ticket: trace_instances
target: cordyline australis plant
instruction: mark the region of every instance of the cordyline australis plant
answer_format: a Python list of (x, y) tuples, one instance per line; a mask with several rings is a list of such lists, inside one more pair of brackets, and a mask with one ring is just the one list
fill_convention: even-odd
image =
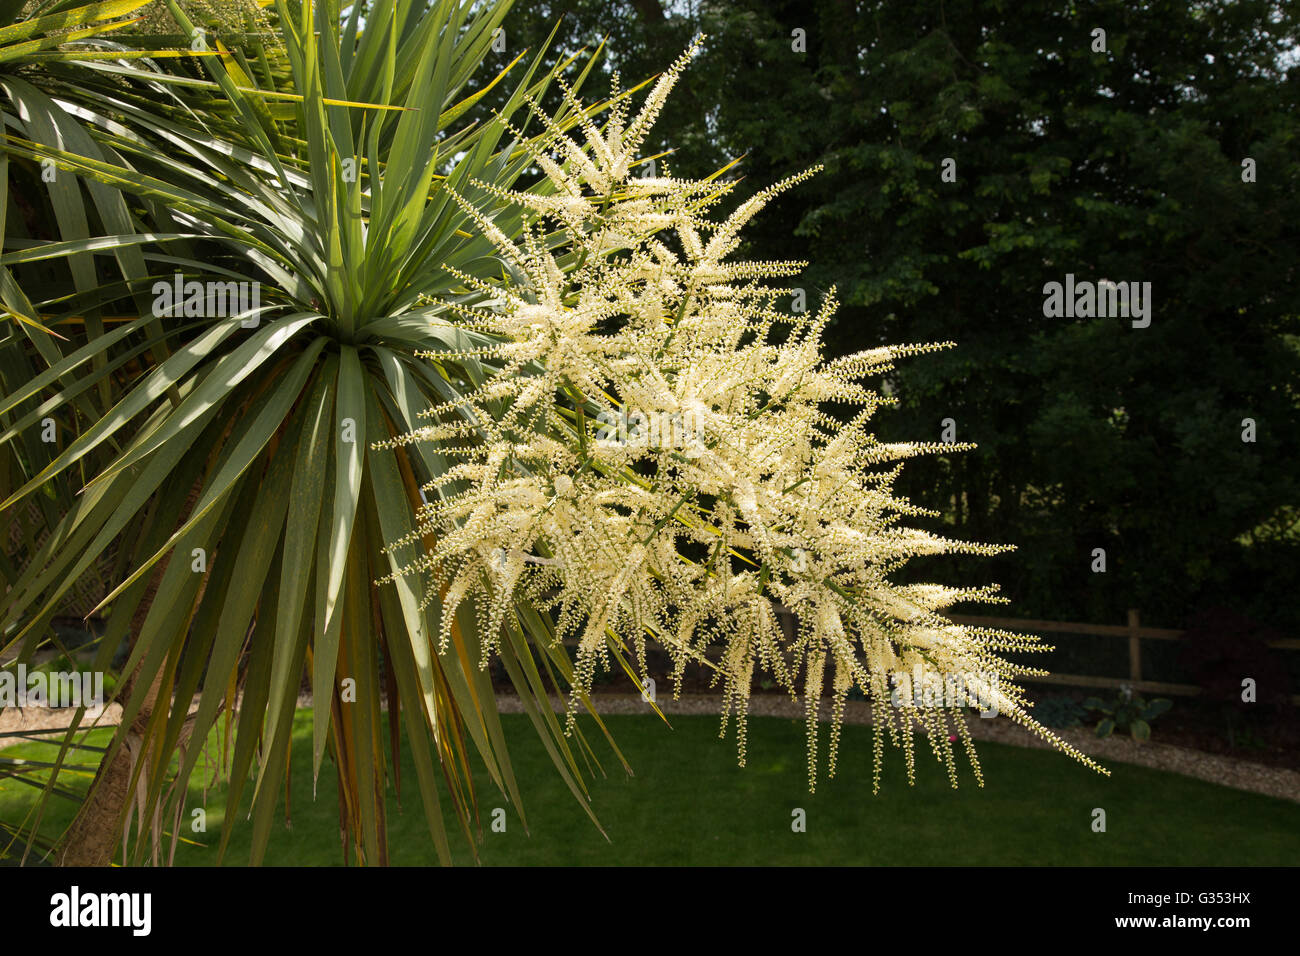
[[(677, 693), (688, 662), (703, 662), (709, 644), (724, 648), (715, 669), (724, 691), (723, 734), (733, 713), (743, 766), (747, 701), (756, 669), (768, 672), (794, 696), (801, 682), (807, 708), (809, 785), (816, 783), (819, 704), (829, 666), (834, 708), (828, 772), (834, 773), (840, 721), (848, 692), (856, 686), (872, 701), (876, 790), (886, 735), (904, 751), (910, 780), (914, 779), (913, 726), (919, 723), (956, 787), (954, 740), (961, 739), (977, 780), (983, 779), (962, 711), (891, 705), (891, 687), (919, 672), (984, 675), (980, 703), (1010, 716), (1091, 768), (1102, 769), (1030, 718), (1014, 676), (1038, 672), (998, 657), (999, 650), (1047, 650), (1035, 637), (953, 623), (939, 612), (959, 601), (999, 602), (995, 589), (893, 584), (889, 576), (914, 556), (958, 552), (991, 555), (1009, 548), (955, 541), (897, 524), (903, 516), (935, 515), (891, 493), (903, 458), (972, 446), (879, 442), (869, 430), (874, 410), (889, 401), (858, 381), (900, 357), (946, 347), (952, 343), (881, 348), (826, 361), (821, 337), (835, 309), (833, 290), (815, 315), (783, 314), (775, 303), (792, 292), (761, 282), (798, 273), (804, 262), (728, 262), (744, 225), (775, 195), (815, 172), (791, 177), (755, 195), (720, 223), (707, 215), (731, 184), (631, 175), (637, 151), (699, 40), (654, 86), (636, 118), (616, 110), (603, 132), (585, 122), (585, 147), (552, 124), (532, 156), (555, 187), (548, 196), (480, 186), (525, 213), (529, 225), (516, 242), (464, 198), (457, 199), (500, 253), (508, 275), (500, 284), (455, 272), (466, 288), (487, 297), (474, 306), (447, 301), (448, 324), (491, 337), (463, 355), (495, 369), (479, 386), (426, 412), (432, 422), (395, 442), (435, 442), (458, 462), (429, 484), (418, 531), (388, 545), (405, 563), (397, 575), (432, 572), (426, 602), (441, 604), (441, 643), (446, 646), (458, 607), (474, 602), (487, 651), (521, 606), (554, 611), (556, 636), (578, 638), (570, 720), (597, 670), (634, 657), (644, 681), (647, 638), (670, 652)], [(577, 250), (576, 266), (566, 272), (549, 250), (559, 234)], [(798, 629), (789, 638), (778, 623), (778, 602), (796, 615)], [(827, 412), (834, 402), (857, 410), (845, 423)]]
[[(7, 26), (13, 4), (0, 4), (0, 210), (0, 362), (0, 521), (25, 516), (0, 564), (0, 657), (31, 663), (74, 584), (100, 566), (110, 589), (93, 612), (109, 612), (92, 670), (109, 670), (118, 647), (129, 648), (115, 696), (123, 711), (105, 753), (83, 741), (92, 716), (74, 712), (32, 811), (0, 821), (0, 857), (82, 866), (169, 860), (191, 811), (188, 782), (216, 739), (231, 809), (248, 800), (253, 864), (263, 860), (278, 810), (288, 813), (299, 694), (306, 674), (312, 691), (311, 770), (336, 776), (344, 861), (388, 862), (386, 794), (402, 785), (399, 738), (405, 733), (430, 837), (441, 861), (451, 863), (448, 820), (474, 845), (480, 788), (469, 768), (480, 765), (527, 821), (474, 629), (458, 627), (448, 654), (431, 653), (437, 618), (417, 606), (422, 584), (378, 589), (370, 583), (394, 569), (379, 548), (412, 530), (420, 485), (442, 471), (442, 459), (426, 446), (367, 452), (367, 446), (419, 426), (418, 411), (456, 396), (453, 380), (482, 378), (472, 363), (415, 358), (438, 341), (421, 298), (455, 296), (459, 281), (439, 265), (490, 269), (492, 247), (441, 188), (484, 202), (471, 180), (512, 187), (531, 161), (499, 121), (475, 121), (476, 103), (495, 87), (507, 117), (577, 60), (576, 88), (595, 65), (595, 53), (566, 55), (546, 69), (545, 50), (523, 53), (496, 75), (479, 74), (510, 3), (475, 0), (400, 0), (343, 6), (336, 0), (263, 3), (271, 36), (212, 33), (206, 54), (153, 35), (75, 43), (64, 27), (88, 30), (145, 2), (114, 0)], [(548, 680), (568, 691), (569, 657), (549, 649), (549, 633), (525, 630), (500, 657), (559, 773), (588, 813), (582, 742), (539, 713)], [(181, 281), (259, 291), (260, 306), (158, 308), (154, 285)], [(166, 9), (187, 39), (200, 29), (175, 0)], [(33, 767), (0, 763), (0, 773), (31, 784)], [(61, 800), (78, 806), (67, 831), (51, 808)], [(228, 813), (217, 850), (220, 857), (242, 815)], [(95, 779), (85, 792), (80, 752), (91, 752)], [(57, 428), (57, 443), (38, 437), (47, 416)]]

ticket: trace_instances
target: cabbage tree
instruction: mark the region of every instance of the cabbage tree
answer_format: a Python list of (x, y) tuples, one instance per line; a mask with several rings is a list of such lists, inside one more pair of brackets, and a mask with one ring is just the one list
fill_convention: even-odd
[[(8, 125), (0, 189), (35, 189), (52, 234), (6, 230), (0, 298), (9, 317), (0, 426), (11, 465), (0, 510), (9, 515), (50, 493), (62, 496), (47, 536), (6, 572), (0, 651), (31, 653), (74, 583), (109, 555), (117, 572), (100, 606), (110, 621), (95, 667), (108, 668), (114, 648), (129, 638), (123, 720), (58, 858), (64, 863), (107, 864), (137, 796), (136, 822), (171, 839), (135, 841), (129, 860), (174, 848), (187, 780), (212, 729), (226, 717), (232, 809), (252, 774), (253, 862), (261, 860), (287, 770), (291, 723), (306, 672), (314, 698), (313, 760), (318, 775), (328, 754), (338, 774), (345, 849), (368, 864), (385, 862), (384, 793), (393, 774), (385, 749), (405, 724), (431, 835), (444, 862), (450, 858), (440, 803), (449, 799), (467, 835), (476, 817), (471, 752), (516, 805), (520, 802), (473, 619), (456, 626), (451, 649), (438, 654), (429, 640), (437, 609), (420, 603), (417, 583), (377, 586), (398, 565), (382, 544), (413, 532), (421, 486), (447, 468), (436, 449), (374, 447), (415, 427), (419, 410), (452, 399), (484, 374), (464, 353), (473, 335), (431, 328), (432, 300), (480, 298), (446, 267), (486, 278), (502, 267), (448, 189), (481, 200), (514, 184), (532, 160), (523, 148), (528, 116), (505, 120), (547, 89), (554, 75), (520, 59), (498, 77), (476, 73), (510, 4), (400, 0), (343, 10), (338, 2), (277, 2), (265, 12), (275, 35), (244, 46), (221, 41), (170, 0), (166, 9), (193, 49), (165, 59), (143, 42), (62, 39), (59, 66), (0, 77)], [(564, 654), (543, 643), (540, 672), (527, 630), (503, 657), (558, 767), (581, 801), (578, 742), (565, 736), (543, 699), (548, 690), (567, 690), (571, 670)], [(500, 115), (474, 118), (474, 101), (495, 84), (512, 90)], [(30, 831), (67, 782), (51, 772)], [(32, 440), (50, 419), (56, 424), (53, 444)], [(497, 225), (513, 232), (519, 220), (507, 211)]]

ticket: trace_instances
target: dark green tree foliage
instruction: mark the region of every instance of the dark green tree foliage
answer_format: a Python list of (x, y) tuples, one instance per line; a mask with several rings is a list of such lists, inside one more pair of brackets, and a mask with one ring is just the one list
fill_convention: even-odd
[[(830, 339), (841, 353), (885, 343), (956, 340), (958, 349), (903, 364), (891, 383), (902, 405), (882, 418), (882, 439), (942, 437), (942, 420), (952, 418), (958, 441), (976, 441), (979, 451), (909, 463), (902, 487), (915, 501), (942, 510), (958, 537), (1020, 545), (1013, 556), (950, 569), (964, 584), (998, 578), (1022, 615), (1119, 622), (1132, 606), (1150, 622), (1177, 627), (1196, 606), (1223, 604), (1294, 631), (1300, 550), (1299, 412), (1300, 212), (1300, 10), (1277, 2), (1066, 2), (1062, 0), (766, 3), (745, 0), (714, 4), (530, 4), (507, 22), (512, 47), (537, 44), (566, 12), (560, 31), (572, 48), (607, 35), (625, 80), (641, 79), (668, 61), (698, 28), (711, 38), (658, 131), (682, 173), (702, 175), (741, 153), (748, 182), (768, 183), (819, 161), (827, 172), (783, 197), (752, 224), (747, 257), (806, 259), (809, 308), (834, 283), (845, 302)], [(1043, 285), (1075, 279), (1151, 282), (1153, 307), (1149, 328), (1133, 328), (1128, 318), (1045, 318)], [(1092, 572), (1094, 548), (1106, 549), (1106, 573)], [(955, 182), (943, 182), (943, 159), (955, 160)], [(1243, 442), (1243, 419), (1254, 420), (1255, 442)], [(1094, 52), (1096, 27), (1105, 30), (1106, 52)], [(1246, 158), (1254, 160), (1255, 182), (1242, 182)]]

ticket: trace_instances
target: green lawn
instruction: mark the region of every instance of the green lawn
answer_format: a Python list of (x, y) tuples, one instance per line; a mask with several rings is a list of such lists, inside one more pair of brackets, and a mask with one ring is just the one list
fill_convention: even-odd
[[(480, 853), (484, 864), (637, 865), (717, 864), (1224, 865), (1290, 865), (1300, 857), (1300, 805), (1120, 763), (1109, 779), (1097, 776), (1056, 753), (988, 744), (979, 747), (987, 785), (981, 791), (968, 774), (956, 792), (932, 758), (919, 765), (917, 787), (908, 789), (899, 754), (889, 750), (881, 795), (871, 795), (870, 728), (845, 727), (839, 775), (810, 796), (805, 785), (803, 723), (777, 718), (755, 718), (751, 721), (748, 768), (737, 768), (733, 740), (717, 740), (717, 718), (674, 716), (671, 731), (654, 717), (608, 717), (608, 725), (636, 771), (629, 779), (612, 757), (604, 764), (609, 775), (592, 782), (593, 807), (612, 839), (607, 843), (575, 804), (523, 716), (504, 716), (531, 833), (526, 833), (517, 813), (485, 782), (480, 794), (485, 830)], [(285, 865), (336, 865), (341, 860), (332, 774), (323, 767), (319, 798), (311, 801), (309, 712), (297, 715), (292, 829), (275, 827), (266, 863)], [(435, 862), (409, 759), (404, 759), (404, 808), (390, 797), (390, 849), (394, 865), (420, 865)], [(184, 866), (212, 864), (224, 813), (224, 787), (207, 794), (208, 846), (183, 846), (176, 861)], [(34, 791), (9, 781), (0, 783), (0, 812), (6, 820)], [(247, 860), (251, 824), (241, 815), (226, 861), (241, 864)], [(507, 832), (494, 834), (486, 826), (494, 806), (507, 807)], [(1107, 811), (1107, 833), (1092, 832), (1092, 812), (1097, 806)], [(794, 808), (806, 810), (807, 832), (791, 832)], [(39, 756), (46, 748), (38, 745), (6, 750), (8, 756)], [(451, 834), (459, 863), (472, 861), (463, 839)], [(196, 785), (191, 806), (203, 805)]]

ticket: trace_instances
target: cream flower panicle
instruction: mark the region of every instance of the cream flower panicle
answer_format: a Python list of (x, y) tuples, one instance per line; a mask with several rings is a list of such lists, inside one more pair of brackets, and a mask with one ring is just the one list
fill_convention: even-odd
[[(1048, 650), (1035, 637), (952, 623), (941, 611), (960, 601), (1002, 602), (995, 589), (893, 584), (890, 577), (914, 556), (958, 553), (996, 555), (1009, 547), (960, 542), (898, 524), (903, 517), (936, 515), (893, 494), (902, 459), (974, 446), (882, 442), (869, 431), (875, 410), (892, 402), (860, 381), (904, 358), (953, 344), (888, 346), (827, 361), (822, 337), (837, 308), (833, 288), (813, 314), (779, 309), (792, 292), (769, 281), (797, 274), (803, 263), (731, 261), (743, 226), (775, 197), (817, 171), (809, 170), (762, 190), (720, 223), (708, 211), (733, 188), (729, 182), (633, 177), (639, 149), (700, 39), (654, 85), (639, 114), (627, 123), (621, 99), (602, 130), (581, 121), (582, 144), (534, 106), (549, 134), (533, 157), (549, 183), (545, 193), (493, 190), (494, 199), (523, 207), (530, 223), (517, 241), (502, 235), (488, 214), (455, 197), (516, 273), (500, 284), (459, 277), (481, 304), (443, 303), (441, 321), (473, 335), (473, 347), (455, 353), (487, 364), (488, 379), (427, 413), (434, 422), (402, 440), (435, 442), (456, 463), (431, 485), (418, 536), (434, 544), (399, 573), (432, 572), (426, 602), (439, 602), (444, 647), (459, 606), (472, 601), (489, 654), (523, 601), (553, 616), (556, 636), (577, 639), (572, 705), (588, 694), (597, 669), (631, 658), (644, 674), (647, 640), (668, 650), (677, 687), (688, 663), (709, 660), (724, 693), (723, 732), (734, 714), (742, 765), (749, 692), (757, 672), (767, 673), (807, 705), (810, 788), (816, 782), (819, 705), (828, 683), (833, 697), (829, 769), (833, 775), (844, 701), (855, 687), (869, 699), (874, 724), (876, 787), (886, 738), (902, 749), (912, 780), (918, 726), (956, 787), (953, 740), (960, 740), (978, 781), (983, 781), (962, 708), (928, 709), (897, 693), (916, 674), (980, 675), (981, 702), (1022, 723), (1088, 766), (1101, 768), (1033, 721), (1016, 677), (1036, 672), (1000, 657), (1002, 651)], [(782, 608), (798, 622), (790, 634), (780, 625)], [(583, 112), (571, 89), (562, 88), (568, 107)]]

